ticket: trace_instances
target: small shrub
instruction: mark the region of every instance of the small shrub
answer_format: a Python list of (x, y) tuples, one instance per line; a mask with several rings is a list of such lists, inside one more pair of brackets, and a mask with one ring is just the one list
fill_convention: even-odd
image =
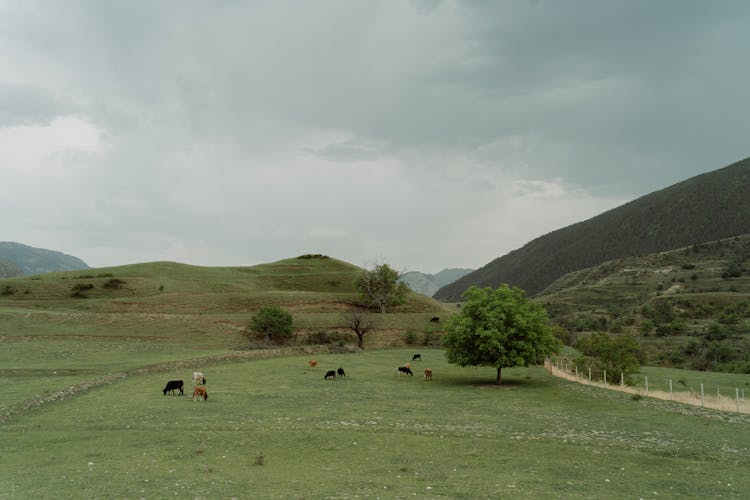
[(115, 278), (112, 278), (105, 282), (102, 286), (103, 288), (110, 289), (120, 289), (126, 282), (123, 280)]
[(632, 400), (635, 401), (639, 401), (643, 399), (642, 395), (638, 393), (636, 393), (632, 395)]
[(292, 315), (288, 312), (281, 308), (276, 306), (268, 306), (263, 308), (251, 317), (251, 329), (257, 334), (265, 336), (270, 340), (274, 340), (278, 341), (285, 340), (292, 336), (293, 332), (292, 324), (293, 320)]
[(0, 293), (0, 294), (5, 295), (11, 295), (15, 293), (17, 291), (10, 285), (6, 285)]
[(414, 331), (409, 331), (404, 334), (403, 339), (405, 344), (411, 346), (416, 345), (417, 343), (417, 335)]
[(255, 457), (254, 461), (254, 465), (256, 465), (260, 466), (264, 465), (264, 457), (262, 453)]

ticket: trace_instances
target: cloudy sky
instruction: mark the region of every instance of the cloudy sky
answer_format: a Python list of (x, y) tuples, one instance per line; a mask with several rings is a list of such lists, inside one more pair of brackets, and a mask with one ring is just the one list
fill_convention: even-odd
[(436, 272), (445, 267), (479, 267), (537, 237), (697, 174), (722, 167), (749, 156), (750, 2), (673, 0), (343, 1), (31, 1), (0, 0), (0, 239), (74, 254), (95, 267), (164, 260), (201, 265), (251, 265), (309, 253), (323, 253), (359, 265), (384, 260), (398, 269)]

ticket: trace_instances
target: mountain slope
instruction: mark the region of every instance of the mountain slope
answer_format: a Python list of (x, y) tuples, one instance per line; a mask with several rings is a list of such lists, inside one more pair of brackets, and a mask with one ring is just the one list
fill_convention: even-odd
[(0, 242), (0, 258), (13, 264), (18, 268), (23, 275), (30, 275), (41, 274), (49, 272), (88, 269), (89, 267), (85, 262), (78, 258), (55, 251), (31, 247), (23, 244), (11, 242)]
[(413, 291), (429, 296), (431, 296), (442, 287), (451, 283), (473, 271), (473, 269), (455, 268), (445, 269), (433, 275), (415, 271), (406, 272), (399, 277), (399, 281), (406, 283)]
[(0, 258), (0, 279), (4, 278), (8, 278), (23, 275), (22, 271), (13, 263), (6, 259)]
[(727, 167), (700, 175), (647, 195), (585, 221), (560, 229), (535, 239), (524, 246), (501, 257), (474, 272), (439, 290), (434, 297), (444, 301), (457, 301), (469, 286), (497, 286), (504, 282), (523, 288), (531, 295), (538, 293), (562, 275), (616, 258), (664, 251), (750, 232), (750, 159), (745, 159)]

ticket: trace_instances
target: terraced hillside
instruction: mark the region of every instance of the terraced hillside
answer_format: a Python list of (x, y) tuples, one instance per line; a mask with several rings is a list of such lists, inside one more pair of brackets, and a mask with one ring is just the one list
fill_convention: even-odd
[(622, 334), (628, 333), (638, 337), (647, 350), (649, 362), (661, 365), (748, 373), (750, 354), (750, 234), (660, 253), (612, 260), (597, 266), (570, 273), (557, 280), (540, 294), (537, 298), (547, 309), (554, 320), (577, 334), (599, 330)]

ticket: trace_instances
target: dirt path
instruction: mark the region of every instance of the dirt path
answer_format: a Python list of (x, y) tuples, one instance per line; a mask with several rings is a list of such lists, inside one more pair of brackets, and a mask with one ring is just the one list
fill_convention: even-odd
[(641, 396), (668, 401), (672, 401), (693, 406), (735, 413), (750, 414), (750, 403), (746, 400), (733, 397), (721, 397), (705, 395), (702, 401), (700, 394), (694, 394), (690, 392), (675, 392), (671, 393), (665, 391), (640, 389), (624, 385), (611, 385), (596, 381), (589, 382), (588, 378), (578, 377), (574, 374), (557, 368), (551, 361), (547, 360), (544, 368), (552, 375), (572, 382)]

